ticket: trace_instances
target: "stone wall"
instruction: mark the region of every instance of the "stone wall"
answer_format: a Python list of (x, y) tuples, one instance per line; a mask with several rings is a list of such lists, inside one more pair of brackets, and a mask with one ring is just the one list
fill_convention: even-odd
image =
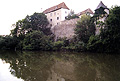
[(55, 40), (58, 38), (62, 38), (67, 37), (67, 39), (71, 39), (74, 35), (74, 28), (76, 27), (77, 21), (81, 20), (78, 18), (76, 19), (67, 20), (63, 21), (57, 25), (51, 28), (52, 31), (55, 36)]

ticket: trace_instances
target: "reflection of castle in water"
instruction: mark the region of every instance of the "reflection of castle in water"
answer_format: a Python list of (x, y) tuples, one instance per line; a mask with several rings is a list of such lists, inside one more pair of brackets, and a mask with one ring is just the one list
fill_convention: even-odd
[[(89, 55), (82, 55), (82, 54), (79, 56), (74, 54), (70, 55), (64, 54), (60, 55), (45, 55), (33, 54), (26, 52), (26, 54), (22, 54), (22, 56), (14, 55), (10, 54), (6, 55), (7, 53), (3, 54), (0, 56), (3, 61), (3, 62), (11, 64), (10, 65), (10, 69), (11, 75), (13, 75), (19, 79), (19, 78), (24, 80), (25, 81), (118, 81), (120, 77), (120, 66), (119, 68), (120, 62), (120, 56), (114, 56), (114, 57), (111, 55), (99, 55), (95, 56)], [(1, 81), (5, 81), (7, 80), (0, 80)], [(13, 80), (11, 81), (15, 81), (17, 80)], [(114, 68), (113, 66), (114, 64)], [(114, 60), (115, 59), (117, 60)], [(1, 76), (0, 78), (1, 79)]]
[(54, 65), (52, 66), (50, 74), (47, 80), (48, 81), (74, 81), (75, 79), (74, 71), (75, 67), (74, 69), (74, 63), (69, 61), (70, 62), (62, 61), (56, 61)]

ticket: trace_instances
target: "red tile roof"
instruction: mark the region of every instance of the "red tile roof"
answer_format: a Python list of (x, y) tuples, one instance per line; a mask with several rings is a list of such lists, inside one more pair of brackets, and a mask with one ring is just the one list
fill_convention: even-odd
[(87, 9), (77, 14), (79, 16), (87, 13), (94, 14), (90, 8)]
[(69, 9), (63, 1), (62, 3), (61, 3), (57, 5), (47, 9), (44, 11), (42, 12), (46, 14), (57, 10), (62, 8), (66, 9), (70, 10)]

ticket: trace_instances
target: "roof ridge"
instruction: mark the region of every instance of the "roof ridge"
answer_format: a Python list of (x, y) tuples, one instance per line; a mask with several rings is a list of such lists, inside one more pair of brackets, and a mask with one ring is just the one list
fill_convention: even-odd
[(91, 13), (92, 15), (93, 13), (93, 11), (89, 8), (87, 9), (85, 9), (85, 10), (78, 13), (78, 15), (81, 15), (86, 13), (87, 12)]
[(63, 2), (59, 4), (49, 8), (42, 12), (46, 14), (47, 13), (57, 10), (61, 8), (68, 9), (69, 11), (69, 9), (64, 2)]
[(107, 6), (106, 7), (102, 1), (100, 1), (100, 2), (96, 9), (94, 10), (100, 9), (98, 8), (102, 7), (106, 9), (108, 9)]

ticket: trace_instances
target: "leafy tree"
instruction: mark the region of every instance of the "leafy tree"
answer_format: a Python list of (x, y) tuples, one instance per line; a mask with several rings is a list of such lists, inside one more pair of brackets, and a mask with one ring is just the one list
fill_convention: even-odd
[(92, 37), (91, 35), (87, 44), (87, 49), (88, 51), (97, 52), (103, 52), (104, 50), (103, 46), (104, 48), (104, 46), (102, 41), (98, 35), (96, 36), (92, 35)]
[(91, 21), (91, 17), (86, 15), (85, 15), (83, 16), (82, 16), (80, 21), (78, 21), (75, 29), (76, 39), (78, 41), (84, 41), (82, 42), (87, 43), (87, 41), (88, 41), (90, 36), (95, 34), (95, 26), (93, 21)]
[(76, 15), (72, 9), (66, 18), (65, 16), (66, 20), (68, 20), (78, 18), (80, 17)]
[(17, 47), (19, 49), (24, 49), (39, 50), (37, 49), (41, 50), (50, 50), (51, 48), (49, 49), (49, 45), (48, 48), (45, 46), (39, 44), (44, 44), (45, 42), (45, 45), (47, 45), (46, 44), (46, 42), (48, 46), (48, 42), (50, 38), (54, 37), (53, 36), (51, 37), (52, 33), (50, 29), (49, 23), (45, 14), (41, 13), (34, 13), (33, 15), (29, 16), (28, 15), (24, 18), (26, 19), (19, 20), (18, 23), (17, 21), (15, 25), (12, 26), (15, 27), (12, 31), (11, 29), (11, 34), (13, 37), (18, 39), (19, 41)]
[(110, 13), (108, 19), (107, 17), (106, 26), (108, 28), (103, 29), (100, 36), (101, 36), (102, 41), (103, 39), (103, 43), (105, 46), (106, 52), (120, 52), (120, 6), (116, 6), (110, 10)]
[(18, 41), (15, 37), (9, 36), (2, 37), (1, 35), (0, 40), (0, 49), (13, 49), (14, 50), (18, 42)]
[(52, 48), (52, 41), (50, 36), (48, 36), (44, 35), (44, 33), (40, 31), (34, 31), (26, 35), (24, 40), (23, 45), (24, 48), (22, 49), (31, 50), (51, 50)]
[(110, 12), (109, 17), (108, 15), (106, 22), (105, 20), (106, 25), (105, 23), (105, 28), (101, 29), (101, 32), (99, 36), (94, 36), (90, 37), (89, 41), (87, 46), (88, 50), (92, 51), (103, 52), (111, 53), (115, 52), (119, 53), (118, 52), (120, 53), (120, 6), (116, 6), (110, 10)]
[(75, 18), (79, 18), (80, 17), (75, 14), (71, 15), (68, 15), (66, 18), (66, 20), (75, 19)]
[(34, 14), (30, 16), (26, 16), (26, 18), (22, 20), (18, 20), (20, 21), (16, 22), (15, 27), (11, 32), (11, 33), (13, 36), (17, 36), (21, 35), (21, 36), (26, 34), (27, 33), (34, 31), (34, 30), (41, 31), (45, 34), (47, 35), (51, 34), (50, 27), (48, 27), (49, 23), (45, 14), (41, 13), (34, 13)]
[(74, 10), (71, 9), (69, 14), (67, 15), (71, 15), (71, 16), (75, 14)]

